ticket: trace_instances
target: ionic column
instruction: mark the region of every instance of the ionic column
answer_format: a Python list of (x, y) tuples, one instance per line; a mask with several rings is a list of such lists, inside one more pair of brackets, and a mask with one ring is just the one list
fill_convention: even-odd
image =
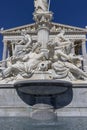
[(8, 48), (8, 57), (10, 57), (9, 50)]
[(72, 54), (75, 55), (75, 48), (73, 47), (71, 51)]
[(15, 55), (14, 52), (15, 51), (14, 48), (14, 44), (12, 44), (12, 55), (14, 56)]
[(76, 41), (72, 40), (71, 42), (73, 43), (71, 52), (74, 56), (75, 55), (75, 51), (74, 42)]
[[(2, 59), (3, 61), (6, 60), (7, 54), (7, 41), (5, 40), (2, 42), (4, 43), (3, 50), (3, 58)], [(2, 67), (6, 67), (6, 62), (3, 62), (2, 65)]]
[(82, 49), (83, 61), (83, 67), (84, 71), (86, 71), (87, 73), (87, 57), (86, 46), (86, 42), (84, 41), (82, 41)]
[(74, 56), (75, 55), (75, 51), (74, 42), (73, 45), (71, 52)]

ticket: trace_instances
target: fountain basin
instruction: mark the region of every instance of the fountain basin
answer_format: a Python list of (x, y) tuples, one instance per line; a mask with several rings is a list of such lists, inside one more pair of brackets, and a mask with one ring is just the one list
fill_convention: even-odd
[(52, 95), (60, 94), (66, 92), (71, 86), (72, 88), (72, 83), (67, 81), (59, 80), (23, 80), (25, 81), (20, 81), (15, 83), (14, 86), (17, 90), (23, 93), (33, 95), (38, 95), (42, 96), (45, 95), (45, 96)]

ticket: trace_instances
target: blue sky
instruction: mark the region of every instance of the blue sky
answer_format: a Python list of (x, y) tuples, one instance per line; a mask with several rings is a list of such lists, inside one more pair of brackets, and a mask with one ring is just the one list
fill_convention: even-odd
[[(15, 27), (20, 26), (34, 22), (32, 18), (33, 17), (32, 14), (34, 10), (33, 1), (35, 0), (0, 0), (0, 28), (4, 27), (4, 29), (12, 28)], [(53, 21), (55, 22), (64, 24), (69, 25), (80, 27), (86, 28), (85, 27), (87, 24), (87, 0), (51, 0), (51, 3), (50, 10), (53, 11), (54, 15), (54, 17)], [(2, 44), (2, 36), (0, 36), (0, 60), (2, 56), (2, 49), (3, 45)]]

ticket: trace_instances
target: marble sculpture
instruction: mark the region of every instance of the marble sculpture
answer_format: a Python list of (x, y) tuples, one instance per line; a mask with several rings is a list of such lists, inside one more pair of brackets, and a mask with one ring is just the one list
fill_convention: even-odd
[[(13, 56), (9, 57), (4, 61), (1, 62), (6, 62), (7, 66), (4, 68), (3, 69), (0, 65), (0, 83), (12, 83), (18, 80), (23, 80), (44, 79), (49, 80), (53, 79), (58, 80), (66, 80), (71, 81), (82, 80), (86, 80), (87, 78), (87, 73), (82, 70), (81, 65), (83, 59), (80, 55), (76, 56), (77, 55), (72, 54), (72, 50), (74, 46), (74, 43), (69, 38), (65, 38), (65, 30), (62, 29), (57, 35), (46, 43), (45, 51), (42, 50), (44, 50), (43, 46), (44, 44), (42, 40), (42, 42), (37, 40), (36, 42), (33, 41), (31, 36), (26, 32), (26, 30), (23, 32), (21, 32), (21, 36), (23, 36), (22, 40), (21, 40), (17, 42), (12, 41), (15, 46), (15, 51)], [(35, 9), (35, 13), (38, 18), (39, 14), (41, 16), (43, 13), (44, 18), (48, 16), (50, 12), (48, 10), (48, 4), (47, 0), (35, 0), (34, 3)], [(41, 23), (43, 21), (42, 19)]]

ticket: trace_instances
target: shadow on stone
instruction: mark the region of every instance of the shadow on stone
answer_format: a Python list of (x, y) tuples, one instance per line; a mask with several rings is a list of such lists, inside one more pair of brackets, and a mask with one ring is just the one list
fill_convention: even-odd
[(61, 94), (57, 95), (53, 95), (51, 98), (51, 102), (53, 105), (55, 109), (61, 108), (68, 105), (69, 104), (70, 104), (73, 98), (73, 92), (71, 86), (67, 91)]

